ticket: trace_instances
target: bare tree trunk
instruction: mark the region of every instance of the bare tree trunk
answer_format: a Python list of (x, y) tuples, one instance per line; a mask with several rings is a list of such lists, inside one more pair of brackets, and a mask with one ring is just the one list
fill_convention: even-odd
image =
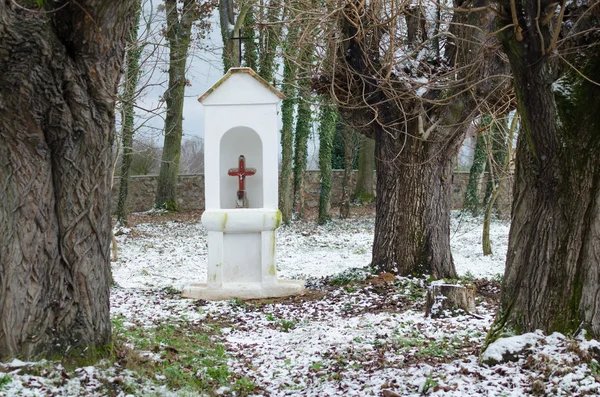
[[(412, 137), (419, 137), (418, 133), (407, 135), (399, 134), (395, 136), (383, 131), (376, 137), (377, 187), (376, 203), (377, 209), (372, 264), (377, 270), (405, 275), (432, 275), (436, 278), (457, 278), (450, 250), (450, 224), (452, 169), (452, 158), (462, 140), (448, 141), (446, 147), (441, 150), (435, 145)], [(437, 156), (431, 158), (431, 151), (436, 152)]]
[(357, 180), (354, 195), (355, 198), (365, 203), (371, 201), (374, 195), (373, 186), (373, 179), (375, 160), (375, 144), (374, 140), (364, 136), (361, 136), (359, 147), (358, 163)]
[(174, 211), (178, 210), (178, 205), (176, 200), (178, 175), (181, 150), (183, 110), (186, 81), (186, 61), (191, 38), (191, 29), (197, 15), (194, 11), (194, 0), (185, 0), (180, 16), (177, 7), (177, 0), (165, 0), (167, 17), (167, 37), (169, 44), (169, 75), (168, 88), (164, 95), (166, 106), (165, 128), (164, 132), (165, 136), (154, 207)]
[[(512, 68), (521, 126), (517, 150), (512, 219), (506, 268), (502, 291), (501, 306), (489, 337), (490, 341), (506, 332), (526, 332), (540, 329), (546, 332), (576, 333), (580, 329), (588, 329), (593, 337), (600, 335), (600, 245), (600, 158), (597, 154), (600, 149), (600, 113), (597, 108), (600, 98), (600, 87), (580, 75), (597, 76), (600, 69), (600, 56), (592, 43), (598, 43), (598, 31), (591, 35), (579, 35), (569, 29), (577, 49), (589, 49), (570, 60), (578, 72), (570, 68), (559, 70), (551, 57), (543, 56), (552, 46), (553, 24), (546, 24), (537, 29), (519, 31), (519, 27), (506, 29), (501, 37)], [(519, 26), (526, 26), (539, 12), (535, 3), (516, 0), (516, 10)], [(579, 28), (585, 29), (587, 18), (595, 20), (596, 27), (600, 16), (596, 3), (596, 15), (587, 11), (578, 23)], [(571, 10), (571, 17), (576, 18), (583, 8)], [(560, 91), (553, 91), (553, 83), (560, 79)], [(508, 19), (505, 24), (514, 23)]]
[[(321, 78), (322, 87), (330, 92), (344, 118), (376, 141), (377, 207), (372, 265), (379, 270), (402, 275), (429, 274), (439, 278), (456, 276), (449, 245), (450, 194), (452, 159), (464, 137), (468, 124), (476, 114), (475, 98), (482, 98), (486, 101), (501, 101), (505, 92), (504, 63), (495, 53), (482, 51), (495, 48), (486, 32), (494, 30), (494, 12), (454, 13), (450, 32), (456, 41), (452, 51), (445, 51), (451, 58), (437, 60), (440, 64), (448, 62), (454, 68), (451, 85), (423, 92), (406, 83), (418, 72), (427, 75), (437, 68), (416, 71), (410, 67), (399, 68), (395, 61), (398, 48), (406, 52), (428, 47), (424, 9), (418, 6), (409, 8), (403, 16), (407, 29), (406, 39), (399, 44), (388, 39), (390, 30), (397, 23), (380, 2), (352, 2), (340, 15), (336, 64), (329, 74)], [(481, 10), (486, 1), (462, 2), (462, 7), (475, 6)]]
[(0, 360), (16, 355), (26, 358), (92, 346), (96, 351), (109, 345), (111, 338), (109, 311), (111, 221), (110, 216), (110, 166), (115, 118), (115, 102), (126, 38), (135, 12), (135, 1), (82, 0), (76, 3), (72, 2), (52, 13), (34, 13), (23, 10), (10, 2), (0, 2), (0, 97), (0, 195), (3, 199), (0, 208)]
[[(135, 22), (134, 26), (127, 40), (126, 67), (124, 87), (124, 91), (121, 99), (122, 105), (121, 118), (122, 126), (121, 137), (123, 150), (121, 168), (121, 174), (119, 188), (119, 193), (116, 212), (117, 224), (127, 225), (128, 219), (128, 195), (131, 165), (133, 156), (133, 139), (135, 123), (135, 110), (134, 108), (137, 84), (139, 80), (140, 70), (139, 64), (143, 46), (137, 42), (138, 38), (137, 36), (141, 11), (141, 4), (139, 4), (134, 18)], [(116, 247), (116, 242), (113, 236), (113, 246)], [(115, 247), (113, 257), (117, 256)]]

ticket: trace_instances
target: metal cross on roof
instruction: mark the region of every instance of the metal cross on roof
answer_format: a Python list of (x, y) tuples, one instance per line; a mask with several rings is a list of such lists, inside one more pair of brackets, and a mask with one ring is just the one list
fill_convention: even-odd
[(232, 37), (230, 37), (230, 40), (238, 40), (239, 50), (239, 61), (238, 66), (241, 66), (242, 64), (242, 40), (247, 39), (251, 39), (251, 37), (233, 37), (233, 33), (232, 32)]

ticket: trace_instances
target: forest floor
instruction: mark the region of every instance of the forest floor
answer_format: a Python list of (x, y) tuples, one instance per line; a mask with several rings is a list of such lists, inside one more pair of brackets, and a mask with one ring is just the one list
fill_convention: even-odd
[(278, 277), (306, 279), (306, 293), (290, 298), (212, 302), (181, 299), (179, 293), (186, 284), (206, 281), (206, 232), (199, 222), (200, 213), (165, 214), (151, 213), (132, 215), (130, 228), (118, 230), (119, 260), (113, 263), (114, 284), (110, 293), (114, 340), (111, 354), (99, 360), (87, 352), (57, 360), (0, 362), (0, 396), (217, 396), (455, 396), (600, 395), (600, 343), (578, 336), (544, 335), (540, 332), (498, 340), (482, 358), (481, 349), (497, 308), (501, 276), (503, 272), (509, 224), (494, 220), (491, 233), (495, 255), (484, 257), (481, 253), (481, 220), (453, 212), (451, 247), (460, 279), (445, 281), (477, 286), (476, 313), (448, 312), (436, 319), (424, 316), (425, 294), (430, 281), (425, 278), (404, 278), (374, 273), (368, 268), (374, 223), (371, 207), (356, 209), (357, 216), (347, 220), (335, 220), (326, 226), (316, 226), (313, 221), (297, 221), (278, 230)]

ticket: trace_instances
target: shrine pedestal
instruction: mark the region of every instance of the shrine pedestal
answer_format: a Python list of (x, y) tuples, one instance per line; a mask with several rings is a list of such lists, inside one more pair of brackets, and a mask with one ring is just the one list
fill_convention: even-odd
[(303, 290), (305, 284), (301, 281), (289, 280), (278, 280), (276, 268), (276, 230), (281, 220), (281, 213), (277, 210), (261, 208), (252, 209), (229, 209), (205, 210), (201, 221), (208, 231), (208, 241), (209, 247), (207, 284), (193, 284), (183, 290), (182, 297), (215, 300), (238, 298), (252, 299), (292, 295)]

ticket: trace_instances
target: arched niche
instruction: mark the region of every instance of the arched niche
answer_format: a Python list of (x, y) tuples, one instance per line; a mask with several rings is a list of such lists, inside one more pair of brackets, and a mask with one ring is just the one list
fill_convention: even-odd
[(229, 130), (222, 136), (219, 147), (220, 153), (219, 176), (220, 174), (220, 209), (231, 209), (236, 208), (236, 201), (238, 186), (238, 178), (227, 174), (230, 168), (238, 168), (238, 159), (240, 155), (245, 155), (245, 168), (256, 168), (256, 174), (245, 178), (245, 185), (246, 195), (248, 199), (248, 208), (263, 208), (263, 156), (262, 141), (258, 133), (249, 127), (239, 126)]

